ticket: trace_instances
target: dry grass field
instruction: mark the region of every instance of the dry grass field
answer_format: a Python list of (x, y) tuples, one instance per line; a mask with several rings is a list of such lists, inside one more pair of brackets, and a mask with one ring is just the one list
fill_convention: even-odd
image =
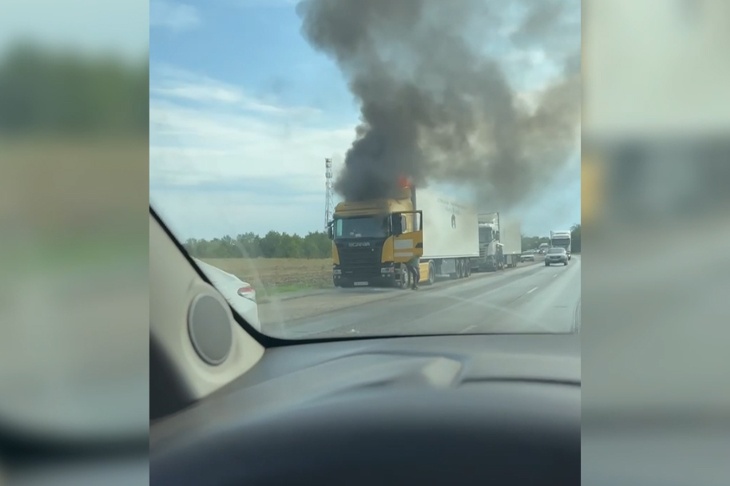
[(225, 271), (235, 275), (241, 279), (252, 284), (260, 294), (268, 295), (301, 290), (328, 288), (332, 287), (332, 259), (273, 259), (259, 258), (255, 259), (233, 258), (226, 259), (201, 259), (204, 261)]

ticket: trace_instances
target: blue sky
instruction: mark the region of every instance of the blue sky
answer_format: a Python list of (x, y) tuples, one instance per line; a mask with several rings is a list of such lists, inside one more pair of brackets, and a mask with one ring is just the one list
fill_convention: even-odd
[[(357, 106), (335, 64), (311, 48), (300, 34), (300, 20), (295, 12), (295, 0), (213, 0), (185, 3), (166, 0), (152, 0), (150, 6), (150, 173), (151, 202), (180, 238), (197, 237), (209, 238), (248, 232), (264, 233), (270, 230), (305, 233), (322, 229), (324, 208), (324, 158), (333, 157), (336, 171), (353, 139), (359, 117)], [(520, 210), (524, 233), (545, 233), (579, 221), (580, 171), (578, 156), (555, 185)], [(518, 88), (529, 92), (557, 69), (545, 59), (544, 53), (534, 48), (529, 51), (504, 53), (511, 58)], [(519, 68), (527, 62), (540, 68), (529, 71)]]

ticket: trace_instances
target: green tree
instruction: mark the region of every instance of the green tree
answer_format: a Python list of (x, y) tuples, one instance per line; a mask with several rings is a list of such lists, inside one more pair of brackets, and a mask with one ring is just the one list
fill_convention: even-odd
[(325, 232), (311, 232), (303, 237), (296, 234), (281, 233), (274, 231), (269, 231), (263, 238), (251, 232), (240, 234), (235, 237), (225, 236), (211, 240), (190, 238), (185, 241), (183, 245), (190, 255), (200, 258), (256, 258), (260, 257), (269, 258), (331, 258), (331, 242)]
[(522, 235), (522, 247), (523, 251), (534, 249), (538, 248), (540, 244), (545, 243), (549, 243), (549, 237), (545, 236), (528, 236)]
[(260, 241), (260, 237), (251, 232), (243, 234), (239, 234), (236, 239), (236, 243), (245, 258), (256, 258), (262, 256)]
[(60, 133), (78, 133), (147, 134), (149, 127), (149, 69), (146, 61), (135, 64), (116, 59), (96, 58), (69, 53), (60, 53), (25, 43), (11, 47), (0, 61), (0, 130), (9, 133), (51, 132)]

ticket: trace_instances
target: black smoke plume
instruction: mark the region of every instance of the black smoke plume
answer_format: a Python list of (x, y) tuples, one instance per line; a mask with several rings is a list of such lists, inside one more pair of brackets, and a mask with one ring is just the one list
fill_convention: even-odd
[[(354, 142), (346, 154), (345, 167), (334, 188), (349, 201), (394, 195), (400, 176), (409, 176), (419, 187), (431, 181), (466, 184), (477, 192), (480, 205), (504, 210), (525, 200), (564, 166), (578, 146), (580, 114), (580, 25), (570, 24), (570, 14), (579, 19), (580, 0), (502, 1), (468, 0), (302, 0), (297, 8), (303, 22), (303, 34), (313, 46), (335, 59), (360, 105), (361, 119)], [(566, 66), (553, 85), (534, 95), (531, 104), (515, 94), (497, 57), (487, 56), (485, 47), (496, 42), (533, 50), (541, 45), (548, 55)], [(528, 75), (531, 67), (527, 61), (524, 72)]]

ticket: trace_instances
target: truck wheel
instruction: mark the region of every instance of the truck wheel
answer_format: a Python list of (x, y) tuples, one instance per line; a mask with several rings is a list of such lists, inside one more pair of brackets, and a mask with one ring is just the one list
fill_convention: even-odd
[(435, 282), (435, 267), (433, 263), (434, 262), (430, 262), (428, 268), (428, 279), (427, 281), (428, 285), (433, 285)]
[(411, 282), (411, 275), (406, 266), (404, 264), (403, 267), (399, 284), (399, 288), (402, 289), (408, 289), (410, 286)]
[(405, 264), (400, 264), (400, 271), (399, 275), (393, 277), (393, 287), (399, 289), (403, 289), (407, 288), (410, 275)]

